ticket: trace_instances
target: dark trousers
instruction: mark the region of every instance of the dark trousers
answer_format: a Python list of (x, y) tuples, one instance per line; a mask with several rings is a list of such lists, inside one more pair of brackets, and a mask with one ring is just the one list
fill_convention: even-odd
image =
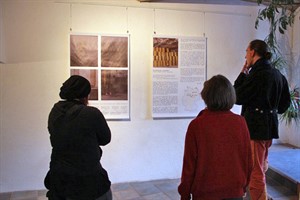
[[(110, 189), (109, 191), (105, 193), (105, 194), (101, 196), (94, 200), (113, 200), (112, 195), (112, 193)], [(52, 194), (51, 195), (47, 195), (48, 199), (49, 200), (74, 200), (72, 199), (63, 197)]]
[(100, 197), (95, 200), (112, 200), (113, 198), (112, 197), (112, 193), (110, 189), (109, 191)]

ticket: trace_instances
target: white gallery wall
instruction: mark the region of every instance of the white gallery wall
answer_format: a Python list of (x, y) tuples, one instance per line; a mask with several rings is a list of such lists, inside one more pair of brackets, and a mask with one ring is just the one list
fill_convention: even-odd
[[(291, 31), (290, 30), (291, 34), (289, 38), (286, 38), (286, 36), (281, 36), (280, 40), (281, 44), (281, 48), (286, 52), (286, 57), (289, 61), (288, 63), (289, 67), (286, 72), (290, 86), (293, 88), (296, 86), (296, 87), (300, 88), (300, 6), (296, 11), (296, 15), (295, 15), (293, 27)], [(296, 124), (294, 121), (289, 125), (285, 126), (283, 122), (282, 126), (280, 128), (280, 141), (299, 147), (300, 147), (300, 128), (299, 130), (300, 123)], [(290, 42), (285, 42), (288, 41)]]
[(0, 0), (0, 65), (2, 62), (3, 64), (5, 59), (3, 58), (5, 57), (4, 52), (4, 48), (5, 44), (4, 46), (3, 30), (3, 6), (1, 6), (1, 5), (2, 4)]
[[(240, 70), (244, 62), (245, 51), (249, 41), (256, 38), (264, 39), (264, 31), (257, 32), (254, 28), (254, 23), (258, 9), (253, 6), (231, 6), (211, 5), (139, 3), (134, 0), (95, 1), (92, 5), (86, 4), (82, 1), (72, 1), (72, 5), (66, 1), (38, 1), (0, 0), (0, 51), (0, 61), (5, 59), (5, 64), (0, 64), (0, 101), (0, 192), (40, 189), (44, 189), (43, 180), (48, 169), (51, 150), (47, 128), (47, 120), (49, 112), (55, 102), (59, 100), (59, 89), (62, 84), (69, 76), (69, 33), (130, 34), (130, 97), (131, 119), (127, 121), (108, 121), (112, 134), (112, 140), (110, 144), (103, 148), (102, 162), (109, 174), (112, 183), (174, 178), (179, 178), (181, 173), (184, 139), (186, 130), (191, 119), (175, 119), (153, 120), (151, 116), (152, 102), (152, 40), (155, 31), (156, 35), (177, 36), (207, 36), (207, 78), (220, 73), (225, 75), (233, 82)], [(240, 109), (237, 105), (232, 111), (239, 113)]]

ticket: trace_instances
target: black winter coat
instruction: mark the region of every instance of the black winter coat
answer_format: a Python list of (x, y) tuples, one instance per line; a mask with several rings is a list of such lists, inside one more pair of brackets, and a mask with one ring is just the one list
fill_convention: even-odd
[(278, 114), (281, 114), (285, 112), (289, 106), (291, 101), (288, 84), (286, 78), (276, 69), (270, 65), (269, 61), (260, 58), (251, 68), (249, 74), (240, 73), (240, 74), (233, 84), (236, 91), (237, 99), (236, 105), (242, 105), (242, 114), (245, 118), (250, 132), (251, 140), (267, 140), (275, 138), (279, 138), (278, 131)]
[(50, 190), (47, 195), (50, 199), (57, 199), (62, 200), (67, 197), (76, 200), (93, 200), (107, 192), (110, 188), (110, 182), (106, 170), (101, 166), (100, 161), (102, 155), (102, 151), (99, 145), (105, 145), (109, 143), (111, 139), (111, 132), (103, 115), (97, 108), (86, 106), (77, 101), (60, 101), (54, 105), (49, 115), (48, 126), (52, 148), (50, 169), (45, 179), (45, 187)]

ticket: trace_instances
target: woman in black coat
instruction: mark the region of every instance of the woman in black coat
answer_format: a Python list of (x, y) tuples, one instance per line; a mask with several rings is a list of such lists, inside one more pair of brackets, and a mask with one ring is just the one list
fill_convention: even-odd
[(108, 144), (111, 140), (111, 133), (107, 123), (102, 113), (96, 108), (87, 106), (88, 98), (91, 88), (89, 81), (82, 76), (74, 75), (64, 82), (60, 90), (60, 96), (63, 100), (56, 103), (49, 114), (48, 127), (52, 149), (50, 168), (45, 179), (45, 185), (48, 190), (47, 196), (49, 200), (97, 200), (95, 199), (111, 200), (110, 182), (106, 171), (102, 166), (100, 162), (102, 151), (99, 146)]

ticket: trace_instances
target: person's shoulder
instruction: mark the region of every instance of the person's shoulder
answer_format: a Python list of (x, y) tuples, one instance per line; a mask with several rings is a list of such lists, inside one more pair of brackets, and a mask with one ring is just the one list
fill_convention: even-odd
[(206, 108), (202, 110), (199, 112), (199, 114), (191, 121), (197, 121), (203, 119), (201, 118), (205, 118), (205, 117), (210, 111)]
[(84, 111), (94, 113), (100, 113), (100, 110), (98, 108), (91, 106), (84, 106), (83, 109)]
[(284, 78), (286, 78), (282, 72), (278, 69), (274, 67), (273, 70), (280, 76)]
[(244, 117), (239, 114), (232, 112), (234, 111), (229, 110), (229, 111), (223, 113), (228, 116), (225, 117), (230, 118), (236, 120), (244, 120)]
[(104, 117), (102, 113), (98, 108), (90, 106), (87, 106), (83, 105), (83, 107), (81, 111), (81, 116), (82, 116), (87, 119), (103, 118), (104, 118)]
[(272, 73), (275, 80), (282, 80), (286, 82), (287, 80), (284, 74), (278, 69), (274, 67), (272, 69), (273, 73)]
[(232, 119), (233, 117), (235, 121), (242, 123), (246, 123), (246, 121), (244, 117), (239, 114), (233, 113), (232, 111)]
[(190, 126), (191, 124), (192, 126), (197, 124), (198, 125), (202, 123), (204, 121), (206, 121), (209, 115), (210, 112), (212, 112), (207, 109), (202, 109), (204, 110), (201, 110), (197, 116), (190, 122)]

